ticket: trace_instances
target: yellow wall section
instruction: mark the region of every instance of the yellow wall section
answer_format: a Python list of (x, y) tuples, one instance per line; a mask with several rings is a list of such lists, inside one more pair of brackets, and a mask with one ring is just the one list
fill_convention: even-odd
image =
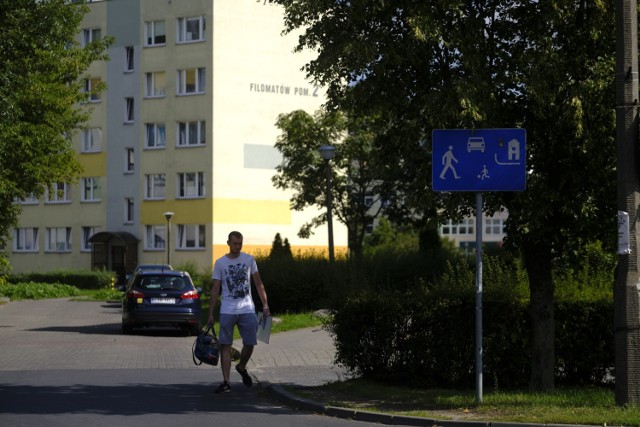
[(219, 223), (250, 224), (267, 224), (271, 225), (280, 224), (291, 224), (292, 220), (289, 201), (250, 200), (231, 199), (214, 199), (214, 222)]
[(168, 211), (175, 212), (171, 220), (173, 224), (209, 224), (211, 221), (211, 199), (186, 199), (184, 200), (175, 200), (163, 201), (163, 203), (159, 203), (155, 201), (147, 201), (142, 203), (140, 211), (140, 222), (143, 224), (164, 224), (166, 220), (163, 213)]
[(85, 177), (90, 176), (106, 176), (106, 155), (105, 151), (100, 153), (84, 154), (77, 157), (79, 162), (82, 166), (84, 171), (81, 175)]

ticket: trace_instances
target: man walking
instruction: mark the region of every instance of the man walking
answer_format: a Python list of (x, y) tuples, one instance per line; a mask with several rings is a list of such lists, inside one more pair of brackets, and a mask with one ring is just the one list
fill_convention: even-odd
[(232, 347), (234, 329), (237, 325), (243, 344), (236, 370), (241, 375), (244, 386), (251, 386), (253, 382), (247, 371), (246, 366), (253, 352), (254, 347), (257, 343), (257, 332), (258, 324), (251, 292), (251, 280), (252, 278), (263, 306), (263, 316), (270, 316), (265, 288), (258, 271), (256, 261), (252, 256), (241, 251), (243, 243), (243, 235), (237, 231), (232, 231), (228, 237), (229, 253), (221, 257), (215, 262), (212, 276), (213, 282), (208, 322), (213, 326), (214, 322), (213, 311), (218, 299), (218, 295), (221, 294), (219, 346), (223, 383), (216, 389), (216, 393), (230, 392), (231, 345)]

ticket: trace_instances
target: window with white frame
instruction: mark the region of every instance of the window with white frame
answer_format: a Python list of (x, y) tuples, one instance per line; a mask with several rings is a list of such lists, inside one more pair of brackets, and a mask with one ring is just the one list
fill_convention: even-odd
[(178, 224), (178, 233), (176, 245), (178, 249), (205, 249), (205, 225), (201, 224)]
[(201, 67), (202, 68), (194, 68), (182, 70), (178, 70), (177, 74), (177, 91), (178, 95), (200, 94), (205, 92), (205, 68)]
[(132, 198), (125, 198), (124, 209), (125, 209), (124, 218), (124, 223), (126, 224), (130, 224), (134, 222), (134, 199)]
[(132, 97), (126, 97), (125, 100), (125, 115), (124, 119), (125, 123), (130, 123), (134, 122), (134, 98)]
[(165, 199), (165, 183), (166, 179), (165, 174), (149, 174), (145, 176), (145, 199)]
[(92, 245), (89, 241), (90, 238), (99, 231), (100, 227), (83, 226), (82, 229), (82, 242), (81, 251), (85, 252), (87, 251), (91, 251), (92, 247)]
[(166, 226), (162, 225), (146, 225), (145, 228), (145, 239), (144, 241), (145, 249), (150, 250), (161, 250), (165, 248), (166, 236)]
[(81, 202), (99, 202), (101, 199), (101, 181), (100, 177), (86, 177), (82, 179), (82, 187)]
[(30, 194), (30, 195), (24, 198), (20, 199), (16, 198), (15, 203), (21, 204), (24, 205), (32, 205), (37, 204), (39, 203), (39, 199), (34, 194)]
[(92, 77), (94, 78), (84, 79), (84, 91), (88, 96), (88, 102), (100, 102), (101, 98), (99, 93), (98, 88), (101, 82), (101, 77)]
[(178, 173), (178, 198), (200, 198), (205, 196), (204, 172), (192, 172), (190, 173)]
[(440, 233), (443, 235), (463, 235), (474, 234), (475, 227), (474, 225), (476, 220), (472, 218), (468, 218), (459, 223), (454, 223), (450, 220), (446, 223), (440, 226)]
[(125, 148), (125, 170), (124, 168), (125, 173), (133, 173), (135, 168), (135, 155), (134, 148)]
[(485, 218), (485, 234), (490, 235), (498, 235), (503, 234), (503, 223), (502, 219), (498, 218)]
[(474, 234), (475, 226), (474, 227), (475, 222), (475, 218), (467, 218), (462, 221), (462, 222), (458, 224), (458, 234), (462, 235), (469, 234)]
[(71, 249), (71, 227), (53, 227), (51, 228), (46, 228), (45, 239), (45, 251), (50, 252), (69, 252)]
[(101, 128), (91, 128), (87, 129), (84, 129), (82, 135), (83, 144), (82, 147), (82, 152), (100, 152), (102, 144), (102, 132)]
[(177, 23), (177, 41), (181, 43), (199, 41), (205, 41), (205, 16), (197, 16), (193, 17), (178, 18)]
[(166, 132), (164, 123), (146, 123), (145, 142), (145, 148), (164, 148), (166, 145)]
[(151, 21), (145, 22), (145, 46), (153, 46), (164, 45), (166, 42), (166, 35), (165, 20), (158, 20), (156, 21)]
[(192, 121), (188, 122), (177, 122), (177, 146), (181, 147), (188, 146), (200, 146), (206, 144), (206, 121)]
[(99, 41), (101, 37), (101, 29), (99, 28), (86, 28), (88, 29), (83, 29), (83, 46), (85, 46), (94, 41)]
[(45, 195), (45, 203), (49, 204), (56, 203), (68, 203), (71, 201), (70, 196), (70, 185), (67, 183), (54, 183), (46, 190)]
[(134, 47), (132, 46), (128, 46), (126, 47), (125, 48), (125, 66), (124, 71), (126, 72), (130, 72), (134, 70)]
[(13, 245), (13, 252), (38, 252), (39, 247), (38, 242), (38, 228), (14, 228)]
[(154, 72), (146, 73), (145, 97), (149, 98), (158, 97), (165, 97), (166, 81), (166, 73), (163, 71), (160, 72)]

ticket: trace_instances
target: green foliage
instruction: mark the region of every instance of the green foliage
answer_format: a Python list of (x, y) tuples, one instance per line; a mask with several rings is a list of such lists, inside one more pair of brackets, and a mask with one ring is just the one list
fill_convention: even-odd
[(293, 257), (290, 244), (287, 238), (285, 238), (283, 243), (280, 233), (277, 233), (272, 244), (272, 247), (269, 256), (271, 258), (284, 257), (289, 258)]
[(71, 285), (80, 289), (111, 289), (115, 281), (115, 277), (112, 271), (104, 270), (61, 270), (42, 273), (37, 272), (18, 274), (14, 274), (7, 277), (7, 281), (14, 284), (30, 282)]
[(29, 283), (9, 284), (0, 284), (0, 296), (7, 297), (13, 300), (36, 299), (43, 299), (76, 296), (80, 294), (79, 290), (73, 286), (56, 283), (52, 284), (48, 283), (44, 283), (28, 282)]
[(211, 272), (209, 268), (205, 268), (201, 269), (200, 265), (194, 261), (186, 261), (174, 267), (175, 270), (184, 271), (188, 272), (191, 277), (193, 282), (195, 286), (203, 289), (203, 291), (209, 291), (211, 287)]
[(81, 170), (69, 138), (89, 117), (89, 104), (83, 103), (89, 95), (83, 92), (82, 75), (92, 62), (107, 59), (103, 52), (113, 40), (106, 38), (81, 47), (74, 41), (87, 6), (65, 0), (34, 1), (30, 0), (0, 0), (0, 23), (3, 33), (0, 43), (0, 149), (0, 246), (4, 246), (10, 229), (15, 223), (21, 207), (13, 201), (33, 195), (39, 197), (55, 182), (74, 182)]
[(410, 230), (403, 230), (393, 226), (387, 218), (381, 217), (378, 223), (371, 233), (365, 237), (363, 252), (365, 256), (371, 256), (381, 252), (392, 253), (392, 252), (401, 253), (405, 253), (417, 250), (419, 246), (419, 239), (418, 235)]

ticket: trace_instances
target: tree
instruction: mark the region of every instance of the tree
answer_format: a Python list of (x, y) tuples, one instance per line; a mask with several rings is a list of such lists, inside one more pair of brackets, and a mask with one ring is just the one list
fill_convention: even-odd
[(285, 238), (283, 243), (280, 233), (276, 233), (269, 256), (271, 258), (292, 258), (293, 256), (291, 249), (290, 244), (287, 238)]
[(390, 167), (384, 169), (384, 183), (404, 199), (399, 210), (389, 214), (394, 220), (419, 218), (424, 221), (471, 212), (474, 197), (463, 194), (435, 194), (431, 192), (429, 143), (431, 131), (438, 128), (524, 127), (527, 131), (528, 181), (525, 193), (487, 193), (485, 208), (489, 213), (506, 207), (510, 211), (507, 226), (510, 248), (521, 251), (531, 286), (532, 344), (531, 389), (548, 391), (554, 388), (553, 265), (581, 245), (599, 238), (612, 246), (615, 213), (614, 35), (613, 5), (604, 1), (558, 0), (551, 2), (530, 2), (495, 0), (414, 2), (408, 1), (389, 2), (362, 0), (343, 2), (272, 0), (285, 8), (285, 31), (303, 30), (296, 50), (310, 49), (318, 55), (305, 66), (309, 77), (328, 88), (329, 108), (347, 108), (364, 116), (373, 110), (387, 122), (374, 140), (372, 153)]
[[(357, 258), (361, 253), (366, 227), (386, 208), (382, 202), (385, 192), (379, 188), (376, 173), (377, 169), (371, 160), (374, 120), (367, 118), (356, 118), (340, 112), (319, 111), (313, 116), (301, 110), (278, 116), (277, 126), (282, 132), (274, 146), (283, 154), (283, 163), (276, 167), (277, 173), (273, 178), (273, 183), (278, 188), (295, 190), (290, 203), (294, 210), (302, 210), (309, 206), (316, 206), (324, 211), (303, 226), (298, 235), (303, 238), (311, 235), (314, 229), (327, 221), (326, 206), (326, 179), (325, 164), (318, 151), (321, 145), (331, 145), (336, 147), (336, 155), (330, 163), (331, 171), (331, 184), (333, 211), (338, 220), (346, 226), (348, 231), (348, 243), (351, 255)], [(371, 195), (372, 199), (367, 202), (367, 195)]]
[(48, 187), (57, 182), (71, 182), (77, 178), (80, 168), (70, 141), (71, 136), (88, 117), (89, 111), (83, 101), (88, 100), (80, 77), (93, 61), (107, 59), (103, 53), (111, 39), (97, 40), (81, 48), (74, 40), (87, 7), (64, 0), (0, 0), (0, 27), (4, 30), (0, 43), (0, 246), (5, 247), (10, 229), (16, 224), (21, 207), (14, 201), (29, 196), (41, 196)]

